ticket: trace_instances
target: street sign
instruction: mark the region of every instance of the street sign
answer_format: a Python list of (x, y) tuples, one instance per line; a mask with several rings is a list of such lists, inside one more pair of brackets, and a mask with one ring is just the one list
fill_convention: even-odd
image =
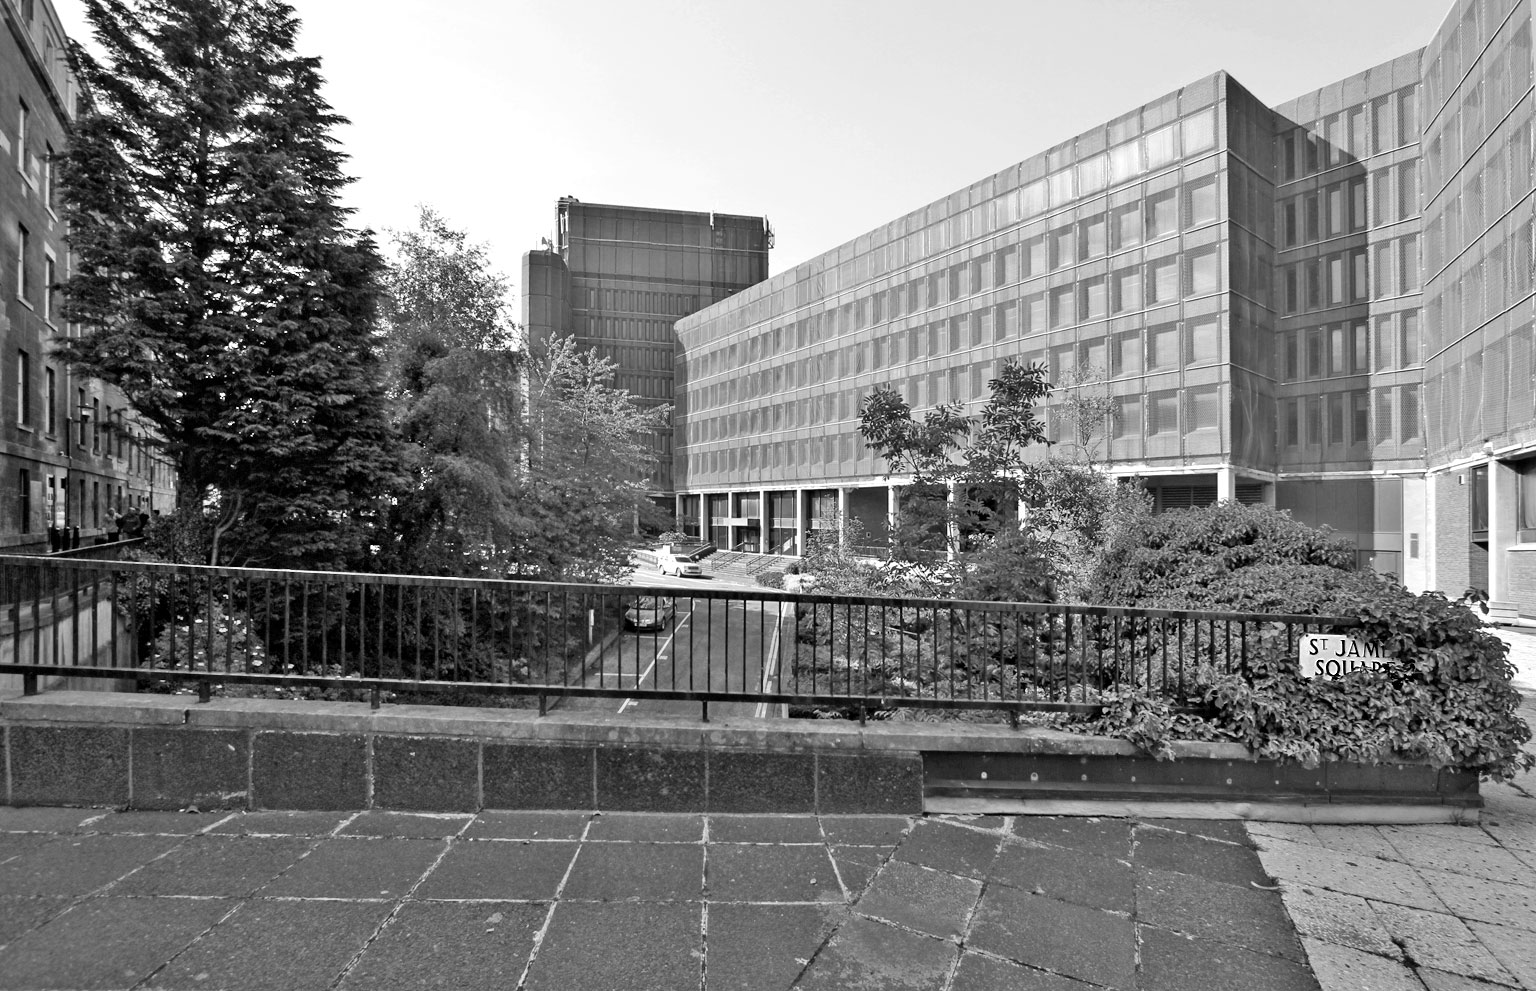
[(1366, 643), (1345, 635), (1329, 634), (1303, 634), (1299, 641), (1299, 659), (1303, 676), (1309, 678), (1337, 678), (1356, 670), (1379, 669), (1390, 666), (1391, 660), (1378, 645)]

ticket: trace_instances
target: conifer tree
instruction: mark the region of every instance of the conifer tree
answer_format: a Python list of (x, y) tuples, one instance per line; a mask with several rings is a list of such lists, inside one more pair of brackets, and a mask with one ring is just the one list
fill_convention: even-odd
[(61, 172), (62, 199), (76, 265), (65, 286), (65, 314), (82, 332), (57, 350), (77, 370), (118, 386), (141, 418), (149, 422), (178, 473), (178, 515), (208, 520), (210, 559), (217, 563), (342, 564), (364, 544), (367, 519), (395, 477), (395, 448), (385, 406), (375, 334), (381, 262), (369, 232), (352, 229), (338, 196), (349, 181), (332, 131), (344, 122), (321, 97), (320, 60), (293, 51), (299, 24), (291, 6), (276, 0), (85, 0), (100, 58), (76, 44), (70, 54), (92, 98), (78, 116)]

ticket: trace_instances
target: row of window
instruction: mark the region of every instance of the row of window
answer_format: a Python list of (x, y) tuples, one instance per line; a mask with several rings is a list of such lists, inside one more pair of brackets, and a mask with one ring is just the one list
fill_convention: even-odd
[(1281, 181), (1289, 181), (1417, 141), (1419, 137), (1418, 95), (1416, 86), (1409, 85), (1392, 93), (1353, 106), (1281, 135), (1278, 150)]
[(1422, 287), (1418, 253), (1418, 235), (1410, 234), (1403, 237), (1385, 240), (1365, 248), (1356, 248), (1281, 266), (1282, 299), (1283, 313), (1291, 314), (1419, 292)]
[(1414, 160), (1395, 166), (1376, 170), (1368, 177), (1358, 177), (1329, 185), (1323, 188), (1283, 199), (1279, 204), (1279, 227), (1282, 247), (1287, 248), (1334, 237), (1356, 233), (1419, 215), (1418, 167)]
[(45, 244), (43, 248), (41, 285), (35, 273), (34, 238), (27, 226), (18, 222), (15, 235), (16, 253), (15, 276), (15, 295), (30, 307), (38, 310), (45, 321), (52, 325), (59, 313), (59, 274), (57, 261), (52, 250)]
[[(1324, 395), (1280, 399), (1279, 424), (1281, 445), (1289, 450), (1311, 447), (1367, 446), (1388, 443), (1411, 443), (1422, 441), (1421, 417), (1417, 384), (1371, 390), (1363, 389), (1336, 392)], [(1371, 413), (1373, 391), (1375, 396), (1374, 431)]]
[(1210, 175), (1185, 182), (1182, 186), (1149, 193), (1143, 198), (1049, 229), (1039, 228), (1027, 233), (1015, 244), (1004, 245), (985, 256), (957, 262), (940, 271), (931, 272), (819, 313), (808, 314), (790, 330), (782, 327), (714, 347), (700, 355), (703, 375), (721, 374), (769, 356), (896, 319), (1145, 244), (1212, 223), (1220, 217), (1220, 175)]
[(1425, 314), (1432, 348), (1439, 349), (1530, 295), (1533, 288), (1533, 252), (1536, 248), (1531, 219), (1502, 227), (1437, 277), (1425, 299)]
[[(698, 297), (694, 295), (632, 289), (579, 288), (574, 291), (573, 305), (578, 309), (583, 309), (650, 314), (678, 317), (690, 314), (698, 308)], [(670, 322), (664, 324), (670, 337)]]
[(1436, 109), (1442, 106), (1450, 92), (1461, 82), (1466, 70), (1472, 68), (1485, 47), (1489, 36), (1503, 24), (1511, 10), (1516, 6), (1515, 0), (1474, 0), (1461, 4), (1461, 20), (1450, 19), (1445, 27), (1445, 33), (1435, 36), (1423, 55), (1425, 103), (1432, 118)]
[(1505, 33), (1502, 41), (1496, 42), (1490, 53), (1482, 56), (1478, 69), (1462, 82), (1453, 103), (1442, 110), (1426, 133), (1423, 152), (1429, 189), (1436, 189), (1459, 169), (1531, 87), (1533, 79), (1532, 54), (1529, 15)]
[(649, 320), (634, 318), (585, 317), (576, 315), (575, 328), (578, 336), (596, 340), (619, 341), (649, 341), (670, 344), (674, 339), (672, 320)]
[(1360, 320), (1281, 332), (1278, 336), (1281, 376), (1284, 381), (1309, 380), (1418, 366), (1422, 361), (1419, 314), (1415, 309), (1394, 314), (1379, 315), (1370, 322)]
[(33, 533), (40, 521), (42, 527), (93, 526), (112, 525), (115, 518), (127, 512), (136, 513), (149, 510), (150, 498), (147, 494), (127, 492), (122, 484), (114, 486), (110, 481), (105, 485), (106, 501), (102, 500), (103, 486), (101, 480), (91, 480), (87, 501), (87, 479), (79, 479), (77, 485), (78, 499), (71, 499), (71, 489), (67, 477), (50, 473), (44, 479), (36, 478), (30, 468), (18, 468), (14, 507), (11, 515), (16, 533)]
[(670, 373), (673, 367), (673, 350), (669, 347), (637, 347), (613, 345), (598, 341), (594, 346), (599, 356), (612, 361), (625, 370), (666, 372)]
[(1425, 215), (1426, 269), (1432, 275), (1458, 256), (1491, 226), (1501, 221), (1512, 206), (1528, 196), (1536, 179), (1536, 131), (1528, 120), (1509, 128), (1505, 140), (1482, 150), (1430, 206)]
[[(131, 474), (142, 475), (151, 471), (153, 459), (141, 436), (126, 426), (124, 409), (107, 404), (103, 417), (100, 397), (88, 397), (85, 388), (77, 389), (77, 414), (72, 418), (79, 433), (74, 439), (79, 451), (88, 447), (93, 453), (102, 454), (104, 432), (108, 435), (105, 446), (107, 455), (129, 460)], [(32, 355), (25, 349), (16, 352), (16, 380), (15, 405), (17, 426), (29, 430), (38, 427), (34, 406), (37, 398)], [(46, 436), (59, 436), (60, 396), (56, 369), (45, 366), (41, 392), (43, 403), (41, 426)]]

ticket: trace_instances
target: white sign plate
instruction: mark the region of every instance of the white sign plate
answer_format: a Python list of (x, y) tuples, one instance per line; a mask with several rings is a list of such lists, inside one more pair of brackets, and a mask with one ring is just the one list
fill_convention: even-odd
[(1365, 643), (1354, 638), (1335, 634), (1303, 634), (1299, 642), (1299, 659), (1303, 676), (1309, 678), (1337, 678), (1356, 670), (1385, 668), (1392, 662), (1378, 645)]

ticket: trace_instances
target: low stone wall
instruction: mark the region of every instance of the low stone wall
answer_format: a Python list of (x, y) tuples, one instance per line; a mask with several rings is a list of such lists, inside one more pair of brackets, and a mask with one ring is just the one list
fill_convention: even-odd
[(873, 723), (866, 727), (844, 721), (725, 719), (712, 722), (560, 709), (540, 718), (533, 710), (485, 709), (243, 699), (198, 702), (191, 696), (48, 692), (0, 700), (4, 777), (0, 805), (89, 805), (154, 809), (383, 809), (448, 812), (493, 808), (718, 813), (920, 814), (925, 811), (1166, 816), (1344, 822), (1456, 821), (1477, 817), (1477, 776), (1409, 761), (1369, 766), (1339, 763), (1314, 768), (1257, 760), (1236, 744), (1177, 743), (1175, 762), (1157, 762), (1124, 741), (1035, 729), (970, 723)]

